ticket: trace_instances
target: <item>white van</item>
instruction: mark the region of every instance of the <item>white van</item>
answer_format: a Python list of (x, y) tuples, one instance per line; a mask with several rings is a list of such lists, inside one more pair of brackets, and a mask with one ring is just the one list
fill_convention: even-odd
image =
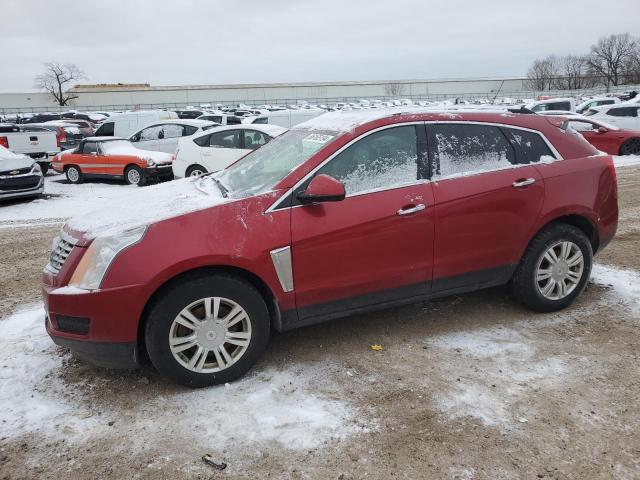
[(171, 120), (178, 119), (178, 115), (174, 111), (152, 110), (146, 111), (136, 111), (114, 114), (106, 119), (99, 127), (94, 136), (114, 136), (126, 138), (146, 126), (164, 120)]
[(530, 110), (537, 113), (539, 112), (552, 110), (556, 111), (560, 110), (574, 112), (576, 108), (575, 102), (573, 98), (553, 98), (551, 99), (541, 100), (529, 103), (525, 107)]
[(287, 110), (267, 112), (256, 116), (242, 117), (242, 124), (267, 124), (280, 126), (289, 129), (296, 125), (326, 113), (326, 111), (322, 109), (313, 109), (292, 110)]

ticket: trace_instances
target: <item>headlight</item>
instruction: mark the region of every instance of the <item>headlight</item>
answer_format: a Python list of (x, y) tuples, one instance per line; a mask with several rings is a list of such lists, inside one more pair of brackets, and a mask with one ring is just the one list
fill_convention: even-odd
[(147, 158), (146, 157), (147, 166), (150, 167), (154, 167), (156, 164), (153, 159)]
[(40, 166), (38, 163), (34, 163), (32, 167), (31, 173), (41, 173), (42, 171)]
[(145, 226), (128, 230), (118, 235), (96, 238), (89, 247), (77, 266), (71, 279), (69, 285), (88, 290), (94, 290), (98, 289), (108, 268), (117, 255), (122, 251), (141, 240), (144, 235), (147, 227)]

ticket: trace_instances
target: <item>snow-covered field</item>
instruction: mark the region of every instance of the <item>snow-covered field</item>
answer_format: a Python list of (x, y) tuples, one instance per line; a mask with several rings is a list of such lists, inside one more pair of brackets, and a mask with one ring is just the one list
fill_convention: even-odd
[[(46, 177), (45, 197), (29, 201), (27, 200), (0, 205), (0, 228), (36, 225), (49, 225), (62, 224), (68, 218), (82, 215), (105, 206), (113, 206), (125, 192), (131, 193), (139, 189), (143, 192), (154, 187), (138, 187), (124, 184), (117, 181), (92, 181), (77, 185), (69, 184), (63, 175), (55, 175)], [(627, 156), (623, 157), (613, 157), (617, 167), (640, 165), (640, 156)]]

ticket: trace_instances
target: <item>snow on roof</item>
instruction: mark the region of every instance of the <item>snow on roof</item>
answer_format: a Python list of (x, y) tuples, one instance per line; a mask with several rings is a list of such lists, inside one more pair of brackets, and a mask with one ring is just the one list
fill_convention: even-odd
[(98, 237), (118, 234), (129, 229), (147, 225), (195, 211), (201, 210), (230, 201), (221, 196), (221, 192), (211, 176), (207, 176), (199, 178), (186, 178), (143, 188), (135, 187), (105, 207), (73, 218), (66, 224), (69, 228), (75, 231), (84, 233), (87, 239)]

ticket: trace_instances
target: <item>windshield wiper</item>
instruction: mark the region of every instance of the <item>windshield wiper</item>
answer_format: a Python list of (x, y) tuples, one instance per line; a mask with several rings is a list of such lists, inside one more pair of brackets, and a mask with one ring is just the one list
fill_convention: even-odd
[(221, 193), (224, 198), (228, 198), (228, 189), (224, 186), (220, 180), (219, 180), (214, 176), (212, 176), (212, 178), (220, 190)]

